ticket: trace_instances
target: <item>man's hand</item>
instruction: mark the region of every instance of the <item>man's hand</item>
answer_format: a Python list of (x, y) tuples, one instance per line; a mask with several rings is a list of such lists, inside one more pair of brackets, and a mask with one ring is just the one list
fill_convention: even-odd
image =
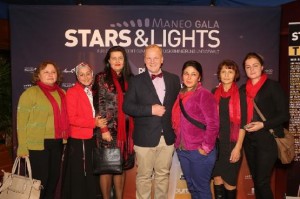
[(166, 110), (164, 106), (157, 104), (153, 105), (152, 106), (152, 115), (161, 116), (159, 117), (163, 116)]

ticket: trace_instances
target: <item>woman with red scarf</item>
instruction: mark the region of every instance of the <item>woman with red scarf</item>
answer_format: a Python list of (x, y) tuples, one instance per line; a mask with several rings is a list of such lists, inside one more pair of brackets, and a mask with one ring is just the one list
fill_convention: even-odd
[[(212, 196), (210, 185), (212, 171), (216, 160), (216, 151), (215, 142), (219, 132), (219, 116), (217, 110), (217, 104), (212, 93), (202, 86), (201, 79), (203, 78), (202, 73), (202, 67), (200, 63), (194, 60), (190, 60), (185, 62), (182, 68), (182, 73), (183, 87), (178, 95), (177, 99), (174, 104), (172, 111), (172, 122), (176, 135), (175, 147), (182, 170), (187, 183), (188, 189), (191, 194), (192, 199), (210, 199)], [(189, 120), (185, 115), (185, 112), (193, 119), (205, 126), (200, 128)]]
[(214, 181), (214, 191), (216, 199), (236, 199), (236, 190), (237, 178), (241, 162), (242, 146), (245, 134), (243, 127), (246, 123), (245, 118), (246, 118), (243, 114), (246, 110), (245, 100), (242, 100), (239, 91), (239, 89), (236, 83), (240, 76), (238, 66), (233, 60), (224, 60), (219, 64), (217, 74), (220, 83), (217, 88), (213, 90), (214, 96), (217, 101), (220, 119), (219, 142), (219, 154), (212, 174)]
[[(270, 184), (271, 174), (278, 155), (276, 142), (273, 135), (268, 130), (273, 129), (277, 137), (284, 137), (283, 128), (283, 124), (289, 120), (289, 107), (287, 98), (282, 88), (278, 82), (268, 79), (267, 75), (263, 72), (264, 66), (264, 62), (262, 57), (256, 53), (250, 53), (247, 54), (243, 61), (244, 69), (248, 78), (246, 84), (241, 87), (242, 91), (246, 93), (247, 111), (247, 124), (245, 127), (246, 133), (244, 141), (244, 147), (245, 153), (249, 167), (254, 183), (255, 193), (256, 199), (274, 199)], [(266, 119), (264, 123), (254, 108), (254, 101)]]
[(23, 92), (19, 100), (17, 114), (17, 126), (18, 144), (17, 155), (22, 157), (25, 156), (29, 156), (32, 169), (32, 177), (41, 180), (42, 187), (40, 199), (53, 199), (58, 179), (59, 180), (61, 159), (63, 144), (63, 139), (68, 139), (69, 127), (66, 104), (65, 93), (58, 85), (61, 81), (61, 77), (60, 72), (56, 64), (50, 61), (45, 61), (40, 64), (34, 72), (32, 82), (34, 85)]
[[(95, 82), (93, 87), (94, 97), (94, 106), (96, 115), (98, 115), (107, 120), (107, 125), (101, 128), (96, 129), (96, 133), (99, 138), (99, 144), (106, 147), (115, 146), (119, 147), (123, 156), (123, 161), (126, 162), (133, 153), (133, 143), (132, 139), (133, 125), (133, 119), (125, 114), (122, 109), (123, 103), (124, 95), (128, 87), (128, 81), (131, 75), (131, 72), (127, 56), (125, 49), (119, 46), (115, 46), (109, 49), (104, 60), (105, 66), (104, 71), (97, 74), (95, 78)], [(125, 171), (121, 174), (104, 174), (100, 175), (100, 186), (103, 199), (110, 199), (111, 189), (113, 183), (115, 191), (114, 191), (116, 199), (122, 199), (125, 177)]]

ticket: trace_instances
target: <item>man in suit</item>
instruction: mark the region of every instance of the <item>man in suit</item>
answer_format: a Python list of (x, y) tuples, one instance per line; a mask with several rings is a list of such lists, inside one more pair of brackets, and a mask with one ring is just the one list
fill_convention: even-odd
[(154, 178), (154, 199), (166, 199), (168, 192), (169, 176), (174, 148), (175, 135), (171, 123), (171, 114), (172, 108), (180, 89), (180, 81), (178, 76), (162, 70), (161, 67), (163, 63), (163, 56), (162, 49), (156, 45), (150, 45), (145, 48), (144, 60), (147, 70), (143, 73), (136, 76), (131, 79), (128, 90), (126, 93), (123, 108), (124, 112), (134, 117), (134, 124), (135, 124), (133, 136), (134, 144), (134, 149), (136, 153), (137, 164), (136, 189), (136, 199), (147, 199), (151, 198), (152, 178)]

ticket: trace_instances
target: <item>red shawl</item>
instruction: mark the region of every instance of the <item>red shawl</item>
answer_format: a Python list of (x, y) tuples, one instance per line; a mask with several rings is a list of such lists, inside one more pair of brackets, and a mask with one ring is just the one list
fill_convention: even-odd
[[(185, 93), (180, 92), (173, 106), (172, 111), (172, 126), (176, 133), (178, 137), (180, 133), (180, 119), (181, 111), (179, 103), (179, 99), (181, 99), (183, 104), (187, 103), (186, 102), (191, 96), (194, 92), (194, 90), (186, 92), (183, 92)], [(197, 86), (197, 88), (201, 87), (201, 83), (199, 82)]]
[[(133, 151), (133, 142), (132, 137), (134, 124), (133, 126), (133, 118), (129, 116), (129, 124), (128, 141), (129, 143), (125, 143), (127, 142), (126, 127), (126, 116), (122, 108), (124, 99), (124, 95), (120, 84), (118, 80), (118, 76), (114, 70), (111, 70), (112, 75), (113, 77), (113, 81), (116, 88), (117, 94), (118, 116), (117, 114), (117, 117), (118, 121), (117, 130), (117, 145), (121, 150), (122, 154), (126, 155), (124, 156), (125, 160), (127, 159), (127, 155), (132, 153)], [(128, 82), (124, 79), (125, 92), (128, 88)], [(127, 144), (126, 150), (129, 150), (125, 153), (123, 153), (124, 148), (125, 144)]]
[[(43, 83), (40, 81), (38, 81), (37, 84), (46, 96), (52, 105), (54, 117), (55, 137), (57, 139), (67, 139), (69, 134), (69, 124), (67, 115), (66, 104), (65, 94), (61, 88), (56, 84), (52, 86), (47, 85)], [(59, 109), (59, 105), (50, 92), (55, 92), (53, 91), (57, 91), (60, 97), (61, 101), (61, 106)]]
[(240, 100), (239, 91), (238, 87), (235, 82), (233, 82), (231, 88), (227, 91), (229, 92), (224, 91), (224, 89), (223, 84), (220, 84), (217, 88), (214, 94), (216, 100), (219, 108), (220, 98), (226, 98), (230, 97), (229, 102), (229, 108), (230, 128), (230, 141), (234, 141), (235, 142), (238, 140), (239, 132), (241, 121), (241, 117)]
[(266, 74), (262, 74), (262, 75), (258, 82), (257, 82), (254, 86), (249, 78), (246, 83), (246, 87), (247, 105), (247, 123), (251, 122), (251, 121), (253, 117), (254, 104), (253, 101), (257, 93), (261, 87), (267, 79), (267, 75)]

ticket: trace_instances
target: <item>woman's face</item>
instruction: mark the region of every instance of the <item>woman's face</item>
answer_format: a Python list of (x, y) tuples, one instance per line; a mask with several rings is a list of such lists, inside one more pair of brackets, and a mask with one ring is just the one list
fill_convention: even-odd
[(52, 86), (56, 83), (57, 79), (57, 72), (55, 68), (52, 64), (47, 64), (45, 68), (41, 70), (40, 71), (38, 75), (40, 81), (45, 84), (51, 86)]
[(194, 67), (190, 66), (189, 66), (184, 69), (182, 77), (183, 81), (183, 82), (187, 89), (189, 91), (195, 88), (200, 80), (201, 76), (200, 78), (200, 74)]
[(250, 58), (245, 61), (245, 68), (246, 74), (249, 79), (254, 81), (259, 80), (261, 76), (263, 71), (263, 67), (258, 60), (259, 59), (254, 58)]
[(223, 66), (221, 70), (220, 71), (220, 80), (223, 85), (230, 85), (234, 82), (235, 78), (235, 74), (236, 75), (234, 70), (233, 69), (229, 69), (227, 66)]
[(81, 67), (78, 72), (77, 77), (78, 81), (85, 86), (87, 86), (91, 85), (91, 84), (93, 80), (93, 73), (90, 67), (86, 66), (87, 67)]
[(112, 69), (118, 74), (121, 72), (124, 66), (124, 57), (122, 52), (120, 51), (113, 51), (115, 52), (111, 52), (110, 57), (111, 58), (107, 61), (109, 62)]

